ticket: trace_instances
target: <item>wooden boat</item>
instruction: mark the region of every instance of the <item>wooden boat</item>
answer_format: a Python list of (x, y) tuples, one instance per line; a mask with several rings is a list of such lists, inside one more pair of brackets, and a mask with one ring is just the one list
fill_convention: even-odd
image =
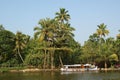
[(98, 70), (97, 66), (89, 64), (83, 64), (85, 65), (81, 64), (75, 64), (73, 65), (65, 65), (59, 70), (64, 71), (89, 71)]

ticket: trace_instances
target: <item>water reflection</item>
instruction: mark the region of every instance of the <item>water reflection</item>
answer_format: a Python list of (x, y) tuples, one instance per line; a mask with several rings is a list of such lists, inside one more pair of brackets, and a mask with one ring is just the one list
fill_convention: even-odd
[(118, 71), (101, 72), (97, 71), (99, 72), (33, 72), (19, 73), (21, 72), (15, 73), (0, 73), (0, 80), (120, 80), (120, 72)]
[(70, 76), (68, 77), (72, 80), (120, 80), (120, 72), (118, 71), (114, 72), (116, 71), (112, 72), (114, 71), (106, 71), (108, 72), (101, 71), (103, 72), (95, 71), (91, 71), (93, 72), (90, 71), (88, 72), (61, 72), (61, 75), (65, 75)]
[(61, 75), (66, 74), (77, 74), (86, 73), (84, 74), (89, 73), (99, 73), (99, 71), (85, 71), (81, 72), (83, 71), (79, 72), (73, 72), (69, 71), (71, 72), (61, 72)]

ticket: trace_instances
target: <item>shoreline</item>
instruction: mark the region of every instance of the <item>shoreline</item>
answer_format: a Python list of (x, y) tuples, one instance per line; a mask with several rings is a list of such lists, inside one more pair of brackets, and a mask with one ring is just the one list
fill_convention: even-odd
[(33, 68), (28, 69), (30, 68), (26, 69), (18, 70), (9, 70), (9, 72), (34, 72), (47, 71), (60, 71), (60, 69), (45, 69)]
[[(60, 69), (46, 69), (32, 68), (27, 68), (23, 69), (14, 69), (4, 70), (0, 70), (0, 73), (9, 72), (35, 72), (46, 71), (44, 72), (51, 71), (60, 71)], [(120, 71), (120, 68), (106, 68), (108, 69), (102, 68), (100, 69), (99, 67), (98, 70), (95, 71)], [(6, 67), (6, 69), (7, 69), (7, 68)]]

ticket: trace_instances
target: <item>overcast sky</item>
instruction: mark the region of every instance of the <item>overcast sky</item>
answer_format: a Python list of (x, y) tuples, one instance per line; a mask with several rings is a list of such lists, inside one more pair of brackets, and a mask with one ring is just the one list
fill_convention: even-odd
[(59, 11), (60, 8), (64, 8), (69, 11), (71, 18), (70, 22), (72, 26), (73, 27), (77, 30), (74, 31), (75, 36), (75, 40), (82, 44), (86, 41), (88, 40), (89, 36), (95, 32), (96, 32), (97, 26), (98, 25), (102, 23), (105, 23), (107, 26), (107, 28), (110, 32), (109, 36), (114, 37), (119, 33), (118, 30), (120, 30), (120, 0), (0, 0), (0, 24), (1, 24), (7, 29), (15, 33), (17, 32), (15, 31), (20, 31), (31, 36), (33, 36), (34, 32), (33, 30), (36, 25), (37, 25), (39, 20), (45, 18), (53, 18), (55, 17), (55, 13)]

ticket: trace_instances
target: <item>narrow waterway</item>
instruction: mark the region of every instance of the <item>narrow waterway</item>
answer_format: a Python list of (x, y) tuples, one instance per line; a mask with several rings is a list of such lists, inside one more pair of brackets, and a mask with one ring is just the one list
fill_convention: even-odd
[(0, 80), (120, 80), (120, 71), (109, 71), (107, 72), (28, 72), (22, 73), (24, 72), (10, 73), (0, 73)]

